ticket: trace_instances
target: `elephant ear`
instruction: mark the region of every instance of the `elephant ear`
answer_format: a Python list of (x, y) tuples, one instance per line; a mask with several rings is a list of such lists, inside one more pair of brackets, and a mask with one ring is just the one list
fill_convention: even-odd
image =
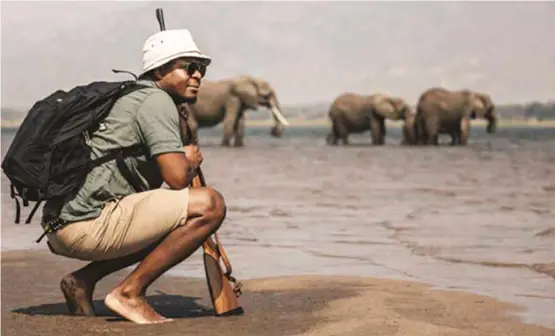
[(273, 89), (272, 88), (268, 82), (264, 80), (259, 80), (257, 83), (258, 91), (259, 95), (263, 96), (261, 97), (266, 97), (271, 95), (273, 93)]
[(374, 98), (374, 105), (375, 109), (374, 109), (376, 113), (384, 118), (389, 119), (396, 120), (400, 119), (401, 113), (394, 99), (385, 95), (378, 94)]
[(472, 104), (472, 116), (471, 114), (472, 119), (479, 117), (483, 118), (485, 115), (487, 107), (483, 96), (479, 94), (475, 93), (474, 92), (471, 96)]
[(253, 109), (257, 109), (258, 105), (258, 89), (255, 81), (251, 78), (245, 76), (237, 78), (232, 82), (232, 86), (231, 90), (233, 94), (239, 97), (242, 103), (248, 107)]
[(484, 105), (484, 110), (486, 115), (491, 114), (492, 114), (494, 109), (494, 105), (492, 99), (490, 95), (485, 93), (481, 93), (483, 94), (480, 94), (482, 101)]

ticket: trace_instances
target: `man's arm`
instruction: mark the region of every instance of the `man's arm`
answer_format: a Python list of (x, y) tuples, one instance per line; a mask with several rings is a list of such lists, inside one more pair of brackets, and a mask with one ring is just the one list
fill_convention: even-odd
[(188, 187), (196, 173), (198, 162), (195, 162), (195, 153), (185, 153), (184, 147), (181, 138), (179, 120), (177, 108), (169, 96), (164, 92), (158, 91), (150, 94), (143, 102), (137, 113), (137, 121), (141, 140), (149, 150), (150, 154), (155, 160), (159, 167), (162, 178), (172, 189), (182, 189)]
[(196, 174), (196, 168), (187, 159), (185, 154), (179, 153), (164, 153), (156, 156), (156, 161), (160, 169), (162, 179), (173, 189), (183, 189), (190, 185)]

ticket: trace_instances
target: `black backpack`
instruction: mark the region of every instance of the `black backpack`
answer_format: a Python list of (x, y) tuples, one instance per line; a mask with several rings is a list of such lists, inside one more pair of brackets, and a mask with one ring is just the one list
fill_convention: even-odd
[(124, 156), (137, 154), (144, 151), (140, 146), (122, 148), (104, 157), (93, 160), (90, 159), (91, 149), (88, 144), (89, 137), (98, 128), (101, 121), (107, 116), (117, 99), (135, 90), (146, 87), (134, 81), (126, 81), (112, 82), (99, 81), (75, 87), (68, 91), (58, 90), (47, 97), (36, 102), (29, 111), (18, 130), (6, 154), (1, 166), (11, 183), (11, 197), (16, 201), (16, 214), (15, 223), (19, 223), (21, 208), (17, 197), (21, 198), (24, 206), (28, 206), (29, 201), (37, 202), (25, 223), (30, 223), (32, 217), (42, 201), (64, 196), (76, 191), (82, 186), (90, 169), (102, 163), (115, 159), (124, 177), (134, 186), (138, 185), (123, 161)]

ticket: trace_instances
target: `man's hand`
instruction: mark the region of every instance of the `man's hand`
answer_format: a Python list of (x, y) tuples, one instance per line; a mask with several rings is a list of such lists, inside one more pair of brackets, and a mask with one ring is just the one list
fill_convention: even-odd
[(173, 189), (182, 189), (190, 185), (193, 179), (197, 174), (197, 169), (203, 161), (202, 153), (200, 151), (198, 145), (194, 144), (183, 146), (185, 153), (167, 153), (156, 156), (156, 160), (159, 166), (163, 180)]
[(188, 161), (191, 166), (191, 168), (196, 170), (201, 164), (203, 160), (203, 158), (202, 154), (199, 149), (198, 145), (194, 144), (190, 144), (192, 145), (187, 145), (183, 147), (186, 154), (187, 161)]

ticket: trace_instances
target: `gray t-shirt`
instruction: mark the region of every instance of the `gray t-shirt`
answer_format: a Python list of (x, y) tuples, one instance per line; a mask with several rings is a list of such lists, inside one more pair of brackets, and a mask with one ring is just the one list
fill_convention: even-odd
[[(138, 144), (142, 144), (146, 153), (139, 156), (131, 156), (124, 159), (128, 168), (140, 183), (143, 190), (149, 190), (161, 187), (163, 181), (158, 167), (153, 157), (158, 154), (173, 152), (184, 152), (177, 108), (169, 95), (155, 86), (154, 82), (142, 80), (138, 82), (152, 87), (137, 90), (118, 99), (109, 114), (90, 138), (90, 145), (92, 149), (91, 159), (95, 159), (106, 155), (113, 150)], [(46, 202), (43, 212), (44, 219), (50, 218), (60, 209), (59, 218), (69, 221), (80, 221), (99, 217), (104, 203), (113, 199), (118, 199), (136, 192), (117, 167), (116, 161), (112, 160), (92, 169), (81, 188), (75, 194), (69, 195), (62, 201), (58, 200)]]

